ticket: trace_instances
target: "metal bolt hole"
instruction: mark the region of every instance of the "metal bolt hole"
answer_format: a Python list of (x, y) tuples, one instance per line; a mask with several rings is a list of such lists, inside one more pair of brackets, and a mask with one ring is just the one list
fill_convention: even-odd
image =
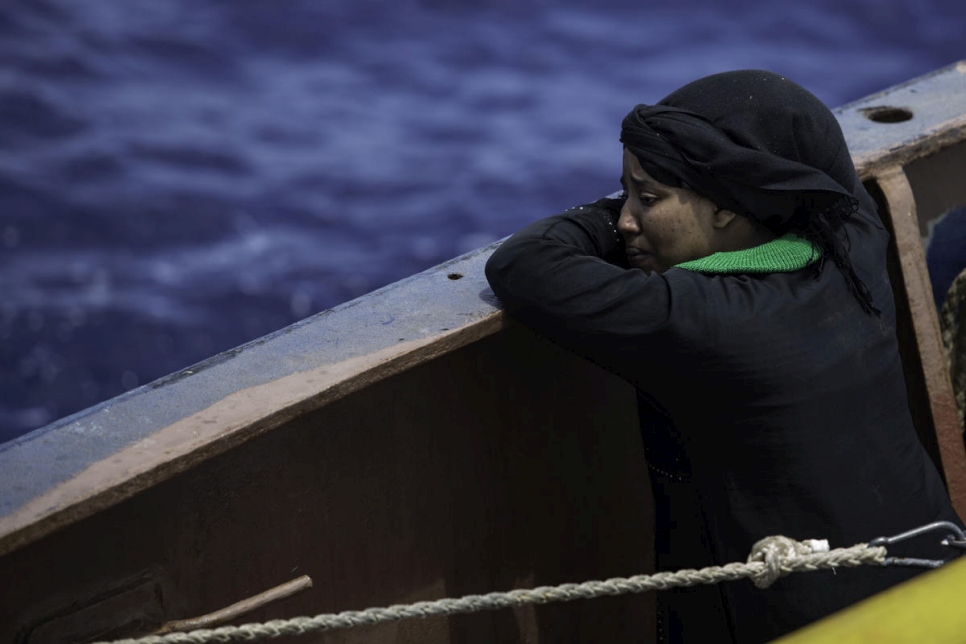
[(866, 118), (872, 121), (880, 123), (897, 123), (907, 121), (913, 118), (913, 112), (907, 108), (897, 107), (880, 106), (880, 107), (865, 108), (860, 110)]

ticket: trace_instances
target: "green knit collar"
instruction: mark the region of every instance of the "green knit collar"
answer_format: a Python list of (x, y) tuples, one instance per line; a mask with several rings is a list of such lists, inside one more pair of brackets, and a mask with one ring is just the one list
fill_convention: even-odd
[(789, 233), (777, 239), (745, 250), (715, 253), (706, 257), (681, 263), (675, 267), (695, 272), (715, 274), (768, 273), (798, 271), (821, 258), (821, 251), (810, 242), (796, 235)]

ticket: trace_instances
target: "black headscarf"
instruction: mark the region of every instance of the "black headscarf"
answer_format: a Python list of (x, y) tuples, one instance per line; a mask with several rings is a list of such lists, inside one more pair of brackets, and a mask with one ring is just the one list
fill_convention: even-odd
[(794, 232), (810, 240), (822, 251), (823, 261), (830, 258), (839, 268), (865, 311), (879, 313), (872, 303), (870, 291), (853, 270), (848, 254), (848, 238), (841, 224), (860, 207), (875, 208), (856, 174), (841, 128), (831, 111), (813, 94), (781, 76), (767, 71), (748, 70), (715, 74), (690, 83), (653, 105), (637, 105), (622, 121), (621, 143), (637, 157), (645, 171), (661, 183), (686, 187), (712, 200), (720, 207), (757, 220), (777, 234)]

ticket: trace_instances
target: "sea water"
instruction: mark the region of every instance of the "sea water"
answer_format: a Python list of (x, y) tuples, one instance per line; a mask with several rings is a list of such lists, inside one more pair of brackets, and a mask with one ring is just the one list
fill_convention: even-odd
[(835, 106), (966, 57), (966, 5), (958, 0), (820, 0), (809, 2), (692, 1), (410, 0), (32, 0), (0, 5), (0, 440), (6, 440), (393, 281), (500, 238), (533, 220), (614, 191), (620, 171), (619, 121), (635, 103), (655, 101), (695, 77), (734, 68), (766, 68), (789, 76)]

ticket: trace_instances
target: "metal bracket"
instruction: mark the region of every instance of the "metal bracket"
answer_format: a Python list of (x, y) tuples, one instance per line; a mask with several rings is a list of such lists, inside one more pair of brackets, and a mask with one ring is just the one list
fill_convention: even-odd
[[(945, 530), (949, 533), (940, 543), (946, 546), (957, 548), (966, 549), (966, 532), (955, 524), (947, 521), (940, 521), (921, 526), (912, 530), (889, 537), (879, 537), (869, 542), (869, 547), (880, 546), (885, 546), (915, 538), (934, 531)], [(901, 566), (931, 568), (937, 568), (945, 564), (946, 560), (896, 557), (887, 557), (882, 566)]]

